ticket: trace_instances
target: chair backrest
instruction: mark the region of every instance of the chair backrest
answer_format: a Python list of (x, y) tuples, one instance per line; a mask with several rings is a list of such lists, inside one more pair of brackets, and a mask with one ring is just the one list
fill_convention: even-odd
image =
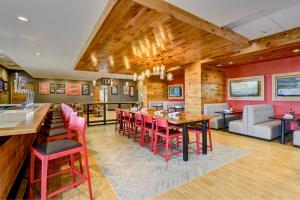
[(130, 119), (130, 112), (128, 111), (124, 111), (124, 117), (128, 119), (129, 117)]
[(81, 138), (81, 143), (84, 148), (86, 148), (86, 140), (85, 136), (86, 126), (86, 119), (84, 117), (80, 117), (78, 116), (72, 115), (70, 119), (69, 126), (68, 125), (68, 130), (72, 132), (73, 131), (80, 134)]
[(229, 109), (229, 107), (227, 103), (214, 103), (212, 104), (204, 104), (204, 113), (205, 115), (214, 116), (218, 116), (221, 114), (214, 113), (218, 111), (223, 111), (225, 109)]
[(143, 123), (143, 115), (140, 113), (135, 113), (135, 122), (138, 122)]
[(273, 120), (268, 118), (274, 116), (274, 109), (272, 105), (270, 104), (261, 104), (259, 105), (248, 105), (248, 126), (249, 126), (265, 122), (269, 121)]
[(115, 109), (116, 119), (120, 119), (121, 118), (121, 114), (122, 114), (120, 109)]
[(166, 135), (169, 135), (168, 120), (165, 118), (156, 118), (156, 131), (159, 132), (157, 131), (162, 131), (162, 130), (166, 132)]

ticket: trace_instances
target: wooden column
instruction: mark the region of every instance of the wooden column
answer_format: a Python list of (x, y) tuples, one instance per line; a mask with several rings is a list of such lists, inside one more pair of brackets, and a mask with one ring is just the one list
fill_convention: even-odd
[(226, 81), (224, 71), (224, 69), (217, 67), (210, 67), (206, 66), (206, 67), (202, 66), (201, 81), (201, 98), (202, 110), (203, 108), (203, 104), (208, 103), (221, 103), (226, 101)]
[(198, 61), (185, 67), (185, 111), (188, 113), (195, 113), (193, 114), (201, 113), (201, 65), (202, 61)]
[(156, 77), (145, 80), (143, 83), (144, 101), (144, 106), (148, 106), (149, 101), (157, 101), (164, 100), (164, 101), (168, 100), (168, 82), (165, 80), (160, 80), (159, 77)]

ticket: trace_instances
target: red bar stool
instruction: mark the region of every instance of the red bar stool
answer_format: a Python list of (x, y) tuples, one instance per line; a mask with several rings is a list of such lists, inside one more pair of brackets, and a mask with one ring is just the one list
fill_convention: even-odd
[[(31, 200), (33, 197), (33, 193), (39, 195), (39, 194), (35, 187), (36, 183), (40, 182), (41, 193), (40, 194), (41, 199), (44, 200), (48, 198), (75, 187), (87, 181), (90, 199), (92, 199), (92, 193), (88, 160), (87, 150), (85, 136), (86, 123), (85, 118), (76, 116), (71, 116), (68, 130), (80, 133), (81, 137), (81, 143), (74, 140), (68, 139), (59, 140), (47, 143), (40, 144), (36, 146), (31, 148), (30, 173), (30, 189), (29, 196)], [(48, 178), (59, 175), (67, 172), (71, 172), (73, 179), (72, 183), (62, 188), (48, 194), (47, 191)], [(68, 168), (58, 172), (52, 174), (48, 174), (48, 170), (49, 162), (56, 159), (62, 158), (68, 156), (69, 156), (70, 160), (70, 168)], [(74, 157), (80, 153), (83, 153), (83, 156), (85, 168), (85, 174), (80, 172), (75, 169), (74, 162)], [(41, 177), (40, 179), (35, 179), (35, 159), (40, 159), (42, 164)], [(78, 181), (76, 176), (80, 178)]]
[[(140, 138), (142, 137), (143, 133), (143, 118), (142, 114), (138, 113), (135, 113), (135, 117), (134, 130), (133, 136), (134, 138), (134, 142), (136, 142), (138, 130), (139, 129), (140, 134)], [(141, 139), (140, 140), (141, 142)]]
[(134, 127), (134, 123), (135, 121), (134, 117), (132, 117), (129, 111), (124, 111), (123, 122), (124, 126), (123, 124), (123, 136), (126, 132), (128, 136), (128, 138), (130, 138), (130, 136)]
[(115, 132), (118, 130), (120, 134), (121, 130), (123, 130), (123, 121), (122, 112), (121, 110), (117, 108), (115, 111), (116, 115), (116, 121), (115, 128)]
[[(195, 134), (196, 138), (196, 140), (194, 141), (189, 141), (189, 144), (196, 143), (196, 150), (195, 148), (197, 154), (200, 154), (202, 149), (201, 148), (201, 143), (202, 145), (201, 139), (202, 129), (201, 124), (196, 124), (198, 125), (189, 126), (188, 128), (188, 132), (191, 133)], [(211, 130), (210, 125), (210, 121), (208, 121), (207, 126), (207, 132), (209, 141), (209, 145), (206, 146), (212, 151), (212, 147), (213, 147), (212, 143)]]
[[(143, 117), (143, 132), (141, 133), (140, 140), (140, 145), (149, 148), (152, 152), (153, 150), (154, 139), (155, 127), (155, 122), (152, 116), (144, 114)], [(150, 146), (148, 145), (149, 143), (150, 145)]]
[[(77, 116), (77, 112), (69, 111), (66, 112), (64, 123), (64, 127), (62, 128), (49, 129), (45, 128), (40, 131), (38, 135), (38, 143), (48, 142), (57, 140), (69, 138), (69, 134), (67, 129), (69, 125), (69, 123), (71, 116)], [(73, 135), (71, 136), (76, 138), (79, 136), (75, 135)]]
[[(154, 154), (158, 154), (163, 157), (164, 157), (166, 161), (168, 160), (170, 156), (178, 155), (179, 154), (183, 152), (181, 150), (177, 150), (173, 153), (169, 154), (169, 149), (173, 150), (172, 149), (172, 141), (175, 137), (177, 144), (178, 147), (179, 145), (179, 140), (182, 135), (182, 134), (180, 131), (172, 129), (173, 128), (169, 126), (167, 119), (163, 118), (157, 118), (156, 121), (155, 142), (154, 140)], [(164, 139), (165, 141), (165, 154), (162, 154), (157, 151), (157, 150), (161, 150), (158, 148), (158, 142), (160, 138)]]

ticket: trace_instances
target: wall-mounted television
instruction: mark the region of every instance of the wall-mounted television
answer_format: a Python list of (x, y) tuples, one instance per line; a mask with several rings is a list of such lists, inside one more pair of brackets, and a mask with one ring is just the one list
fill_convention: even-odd
[(259, 95), (259, 81), (257, 80), (242, 80), (240, 81), (236, 81), (230, 82), (230, 93), (231, 97), (258, 97)]
[(168, 88), (168, 98), (171, 99), (183, 99), (183, 95), (184, 91), (183, 86), (182, 84), (179, 84), (175, 85), (169, 85)]
[(276, 79), (277, 83), (277, 92), (276, 90), (277, 96), (282, 97), (300, 97), (300, 78), (299, 76), (297, 77), (279, 77)]

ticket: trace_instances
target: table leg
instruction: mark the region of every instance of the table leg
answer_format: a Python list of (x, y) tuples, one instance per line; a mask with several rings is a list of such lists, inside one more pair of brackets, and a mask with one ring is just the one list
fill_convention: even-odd
[(184, 127), (182, 127), (183, 133), (183, 159), (184, 161), (188, 161), (188, 133), (187, 124), (183, 124), (182, 126)]
[(207, 154), (207, 125), (208, 121), (206, 120), (205, 119), (202, 123), (202, 154)]
[(223, 130), (225, 133), (226, 129), (226, 118), (224, 113), (223, 115)]
[(90, 105), (88, 103), (87, 105), (87, 126), (90, 126), (90, 123), (89, 118), (90, 120), (89, 116), (90, 112), (89, 114), (89, 109)]
[(285, 144), (285, 128), (286, 130), (285, 124), (286, 126), (285, 120), (281, 120), (281, 139), (280, 143), (283, 144)]

